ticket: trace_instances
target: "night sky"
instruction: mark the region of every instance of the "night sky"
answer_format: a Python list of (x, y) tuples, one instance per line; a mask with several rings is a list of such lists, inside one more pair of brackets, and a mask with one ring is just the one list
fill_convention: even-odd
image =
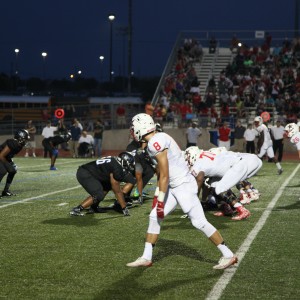
[[(9, 75), (13, 73), (17, 65), (21, 78), (36, 77), (41, 77), (46, 74), (46, 78), (55, 79), (67, 78), (77, 70), (81, 70), (84, 77), (93, 77), (99, 80), (108, 80), (109, 74), (110, 30), (108, 15), (112, 12), (116, 17), (113, 26), (113, 69), (116, 75), (127, 75), (127, 38), (120, 33), (128, 24), (128, 0), (80, 0), (11, 0), (1, 2), (0, 17), (0, 71)], [(138, 76), (159, 76), (163, 70), (171, 50), (180, 31), (215, 30), (232, 30), (236, 32), (240, 30), (294, 30), (295, 1), (269, 0), (234, 1), (226, 0), (205, 1), (197, 0), (132, 0), (132, 28), (133, 32), (132, 53), (132, 71)], [(49, 53), (44, 61), (41, 55), (43, 51)], [(102, 66), (99, 59), (100, 54), (105, 57)], [(20, 52), (16, 58), (14, 48), (19, 48)]]

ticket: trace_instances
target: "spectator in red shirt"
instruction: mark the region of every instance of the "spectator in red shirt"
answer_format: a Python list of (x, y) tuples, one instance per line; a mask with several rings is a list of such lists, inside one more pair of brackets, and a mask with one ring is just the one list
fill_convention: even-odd
[(230, 135), (231, 131), (229, 127), (227, 122), (223, 122), (223, 127), (222, 125), (219, 129), (219, 139), (218, 146), (221, 147), (225, 147), (228, 151), (230, 148)]
[(124, 104), (119, 104), (119, 105), (116, 111), (117, 119), (117, 124), (118, 128), (126, 128), (126, 124), (125, 109), (123, 105)]

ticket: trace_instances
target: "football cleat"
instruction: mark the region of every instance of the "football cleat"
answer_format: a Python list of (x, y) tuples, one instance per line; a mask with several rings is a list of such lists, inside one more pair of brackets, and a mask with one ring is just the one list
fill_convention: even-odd
[(3, 198), (4, 197), (16, 196), (17, 195), (11, 192), (12, 191), (6, 190), (8, 191), (3, 191), (2, 194)]
[(278, 175), (281, 175), (283, 173), (283, 169), (282, 168), (278, 170)]
[(257, 201), (259, 199), (259, 195), (256, 193), (252, 191), (248, 193), (247, 192), (248, 197), (251, 203), (251, 201)]
[(54, 166), (52, 166), (51, 165), (50, 170), (56, 170), (58, 169)]
[(251, 215), (250, 212), (251, 211), (248, 211), (245, 207), (241, 206), (236, 208), (238, 215), (231, 218), (233, 220), (241, 220), (246, 219)]
[(126, 266), (131, 267), (148, 267), (152, 266), (152, 261), (146, 259), (142, 257), (139, 257), (136, 261), (129, 263), (126, 264)]
[(76, 207), (72, 209), (69, 214), (72, 216), (83, 216), (85, 215), (81, 212), (80, 208)]
[(244, 205), (246, 204), (250, 204), (251, 200), (250, 201), (249, 197), (247, 193), (240, 193), (239, 202)]
[(213, 268), (214, 269), (225, 269), (237, 263), (238, 261), (238, 260), (237, 256), (234, 255), (233, 257), (229, 258), (222, 257), (219, 261), (217, 266), (216, 264)]

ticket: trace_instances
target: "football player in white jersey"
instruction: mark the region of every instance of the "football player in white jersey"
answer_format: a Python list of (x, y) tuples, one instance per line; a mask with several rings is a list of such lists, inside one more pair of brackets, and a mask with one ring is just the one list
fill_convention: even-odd
[(280, 163), (279, 163), (275, 157), (273, 148), (273, 144), (271, 136), (268, 128), (263, 122), (263, 121), (262, 117), (259, 116), (255, 117), (254, 122), (255, 127), (259, 134), (258, 146), (258, 150), (260, 152), (257, 154), (260, 159), (266, 154), (267, 154), (269, 159), (275, 163), (278, 171), (278, 174), (281, 175), (283, 171), (283, 170)]
[(151, 157), (157, 161), (159, 174), (158, 177), (158, 187), (153, 200), (152, 209), (149, 218), (149, 224), (146, 236), (146, 240), (143, 254), (136, 261), (126, 264), (130, 267), (147, 267), (152, 265), (153, 248), (158, 239), (163, 219), (176, 208), (178, 203), (182, 209), (189, 217), (193, 226), (204, 233), (217, 247), (223, 255), (214, 269), (224, 269), (238, 262), (237, 258), (230, 249), (226, 246), (222, 237), (217, 229), (211, 224), (207, 220), (200, 202), (198, 198), (198, 189), (196, 181), (189, 171), (189, 169), (185, 161), (181, 150), (173, 138), (164, 132), (157, 132), (154, 121), (150, 115), (142, 113), (133, 117), (132, 121), (131, 132), (136, 141), (146, 141), (148, 144), (147, 149)]
[(212, 183), (211, 186), (213, 189), (215, 194), (220, 196), (222, 200), (231, 205), (235, 208), (238, 214), (237, 216), (232, 217), (232, 220), (240, 220), (248, 218), (250, 216), (250, 212), (242, 206), (239, 200), (230, 190), (235, 185), (256, 173), (261, 166), (261, 161), (254, 155), (251, 157), (247, 157), (241, 153), (236, 153), (229, 151), (218, 154), (208, 151), (199, 150), (198, 154), (193, 151), (192, 147), (185, 150), (185, 157), (190, 167), (190, 171), (196, 178), (199, 188), (201, 188), (206, 177), (217, 177), (221, 179)]
[(291, 123), (287, 124), (285, 128), (287, 135), (290, 139), (290, 142), (296, 146), (298, 153), (300, 159), (300, 135), (299, 128), (300, 122), (297, 123), (299, 124)]
[[(252, 201), (255, 201), (259, 199), (260, 194), (258, 190), (254, 188), (254, 186), (247, 180), (241, 180), (236, 186), (240, 193), (240, 195), (239, 199), (242, 204), (248, 204)], [(257, 156), (253, 154), (230, 152), (234, 155), (238, 155), (243, 157), (244, 159), (249, 161), (253, 168), (254, 172), (248, 176), (248, 178), (252, 177), (255, 172), (255, 175), (260, 168), (261, 168), (262, 164), (261, 160), (256, 158), (258, 157)], [(219, 147), (215, 148), (212, 148), (207, 151), (217, 154), (227, 152), (227, 149), (224, 147)], [(250, 167), (249, 170), (251, 169)]]

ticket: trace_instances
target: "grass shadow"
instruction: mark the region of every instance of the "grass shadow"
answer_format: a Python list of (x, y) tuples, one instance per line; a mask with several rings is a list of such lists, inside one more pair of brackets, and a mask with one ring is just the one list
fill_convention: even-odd
[[(132, 268), (130, 273), (116, 281), (109, 287), (103, 290), (94, 298), (95, 300), (100, 299), (128, 300), (135, 299), (157, 299), (159, 295), (163, 292), (174, 290), (181, 286), (188, 285), (192, 282), (200, 282), (208, 278), (207, 275), (199, 276), (192, 278), (177, 279), (175, 280), (170, 277), (168, 282), (159, 282), (153, 277), (153, 281), (145, 283), (141, 283), (140, 278), (143, 274), (149, 270), (149, 268)], [(220, 275), (216, 273), (208, 277), (216, 277)]]

